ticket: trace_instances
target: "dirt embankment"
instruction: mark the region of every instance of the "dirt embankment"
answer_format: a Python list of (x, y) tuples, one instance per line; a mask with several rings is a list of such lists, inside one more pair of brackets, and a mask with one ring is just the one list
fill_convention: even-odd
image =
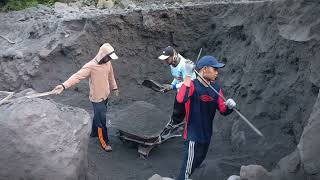
[[(320, 37), (319, 2), (315, 0), (279, 1), (235, 3), (214, 3), (167, 6), (106, 11), (69, 9), (66, 7), (55, 10), (45, 8), (33, 9), (22, 12), (0, 15), (1, 24), (0, 31), (17, 44), (10, 44), (4, 39), (0, 40), (1, 49), (0, 66), (0, 90), (16, 90), (31, 87), (39, 91), (49, 90), (64, 80), (95, 55), (100, 44), (107, 41), (113, 44), (120, 59), (113, 62), (116, 75), (119, 82), (121, 97), (111, 99), (111, 110), (121, 108), (138, 100), (143, 100), (154, 104), (170, 114), (173, 102), (173, 93), (166, 95), (158, 94), (141, 86), (142, 79), (150, 78), (164, 83), (172, 81), (168, 67), (156, 58), (165, 46), (172, 45), (184, 56), (194, 60), (202, 47), (204, 55), (212, 54), (227, 65), (221, 72), (219, 79), (227, 97), (233, 97), (238, 103), (239, 108), (265, 135), (265, 140), (259, 139), (235, 114), (226, 118), (216, 117), (214, 127), (214, 138), (208, 154), (207, 163), (213, 164), (215, 168), (211, 178), (221, 179), (238, 172), (241, 164), (261, 164), (270, 170), (283, 157), (294, 150), (299, 142), (301, 134), (317, 97), (320, 84), (319, 73)], [(85, 81), (73, 89), (56, 98), (55, 101), (90, 109), (90, 104), (87, 100), (88, 87)], [(118, 176), (136, 179), (150, 177), (150, 171), (146, 174), (136, 172), (131, 176)], [(158, 166), (160, 172), (178, 171), (179, 167), (168, 169)], [(163, 159), (163, 162), (174, 161), (174, 164), (179, 164), (180, 158)], [(107, 173), (112, 173), (112, 167), (108, 167)]]

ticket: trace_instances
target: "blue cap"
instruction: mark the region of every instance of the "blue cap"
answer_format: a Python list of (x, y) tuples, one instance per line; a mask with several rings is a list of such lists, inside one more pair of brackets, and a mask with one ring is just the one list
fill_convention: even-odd
[(203, 56), (198, 62), (196, 65), (196, 68), (200, 70), (201, 69), (206, 66), (208, 66), (216, 68), (222, 68), (226, 65), (222, 63), (219, 63), (215, 57), (211, 56)]

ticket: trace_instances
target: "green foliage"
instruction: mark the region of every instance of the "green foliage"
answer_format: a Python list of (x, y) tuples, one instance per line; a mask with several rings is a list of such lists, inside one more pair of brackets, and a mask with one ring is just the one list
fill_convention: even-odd
[(38, 0), (38, 3), (41, 4), (49, 5), (50, 6), (54, 4), (57, 0)]
[(5, 5), (1, 8), (3, 12), (4, 11), (12, 11), (24, 9), (30, 7), (36, 6), (38, 4), (44, 4), (49, 6), (53, 5), (56, 1), (57, 0), (2, 0), (2, 3)]

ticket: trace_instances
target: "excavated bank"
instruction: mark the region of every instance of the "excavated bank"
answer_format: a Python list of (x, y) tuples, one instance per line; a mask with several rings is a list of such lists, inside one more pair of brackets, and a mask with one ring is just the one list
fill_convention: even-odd
[[(107, 41), (114, 45), (120, 59), (113, 63), (121, 94), (120, 98), (111, 98), (110, 114), (115, 109), (121, 109), (135, 101), (141, 100), (154, 104), (169, 114), (172, 110), (174, 93), (160, 94), (140, 86), (143, 79), (153, 79), (166, 84), (171, 81), (169, 69), (164, 63), (156, 59), (165, 46), (172, 45), (184, 56), (193, 60), (197, 57), (200, 48), (203, 48), (203, 55), (212, 54), (227, 65), (219, 74), (219, 79), (227, 97), (232, 97), (237, 101), (239, 109), (263, 132), (266, 138), (260, 139), (235, 115), (226, 118), (217, 116), (214, 125), (214, 137), (208, 155), (207, 160), (214, 168), (211, 178), (222, 179), (231, 174), (238, 174), (241, 164), (260, 164), (270, 170), (283, 157), (294, 150), (299, 142), (300, 136), (314, 105), (319, 89), (319, 41), (320, 37), (319, 2), (315, 0), (281, 0), (277, 1), (192, 4), (141, 8), (124, 10), (101, 11), (60, 6), (58, 11), (43, 7), (0, 16), (1, 23), (0, 30), (17, 43), (13, 45), (1, 38), (0, 89), (7, 90), (15, 90), (31, 87), (39, 91), (47, 91), (64, 80), (95, 55), (100, 44)], [(97, 153), (98, 149), (89, 149), (92, 166), (90, 172), (97, 175), (113, 174), (115, 179), (145, 179), (157, 171), (162, 175), (175, 176), (179, 169), (181, 157), (181, 141), (173, 141), (156, 150), (161, 158), (154, 157), (145, 164), (135, 159), (135, 151), (127, 150), (114, 138), (115, 146), (119, 148), (110, 158)], [(91, 108), (87, 98), (88, 88), (85, 81), (61, 96), (55, 97), (56, 101), (89, 109)], [(123, 172), (126, 168), (120, 165), (125, 161), (128, 168), (135, 167), (132, 171)], [(91, 141), (90, 148), (97, 147)], [(169, 163), (168, 167), (160, 165)]]

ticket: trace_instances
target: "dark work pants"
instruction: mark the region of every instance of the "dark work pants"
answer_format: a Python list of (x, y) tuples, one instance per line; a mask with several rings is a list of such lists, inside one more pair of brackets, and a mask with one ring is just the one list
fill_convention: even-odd
[(98, 136), (102, 147), (105, 147), (106, 144), (109, 143), (108, 132), (106, 125), (106, 120), (107, 104), (106, 106), (107, 101), (106, 99), (106, 101), (98, 102), (99, 103), (93, 102), (92, 102), (94, 113), (93, 121), (92, 126), (92, 130), (91, 135), (94, 136)]
[(196, 168), (200, 168), (199, 167), (204, 160), (207, 154), (209, 146), (209, 143), (205, 144), (199, 143), (192, 141), (185, 141), (184, 144), (184, 156), (183, 161), (180, 172), (176, 180), (185, 180), (189, 179), (191, 174), (193, 173)]
[(184, 120), (185, 116), (185, 104), (183, 103), (178, 103), (178, 102), (175, 95), (174, 105), (173, 112), (171, 118), (174, 124), (178, 124), (182, 122)]

